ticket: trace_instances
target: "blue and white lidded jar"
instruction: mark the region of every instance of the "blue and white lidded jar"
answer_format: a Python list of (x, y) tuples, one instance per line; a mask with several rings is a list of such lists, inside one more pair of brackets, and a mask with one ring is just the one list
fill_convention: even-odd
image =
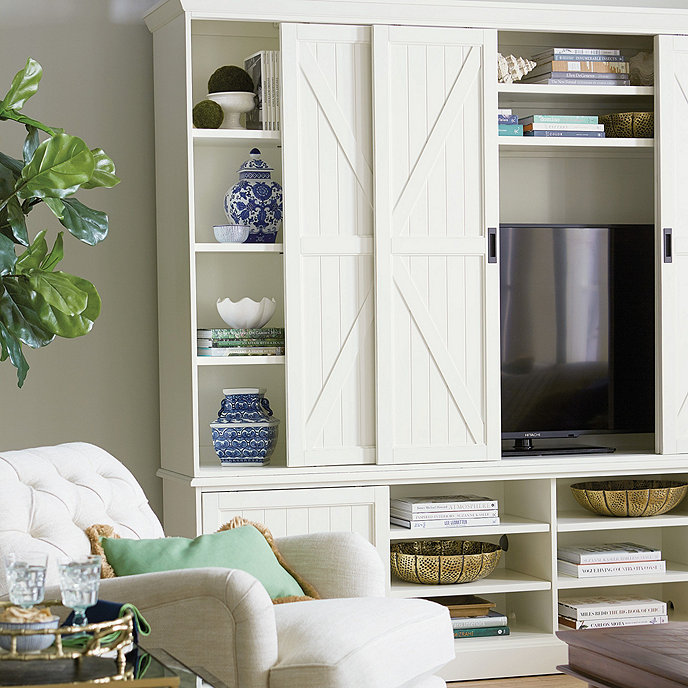
[(253, 148), (250, 152), (250, 158), (243, 163), (239, 169), (239, 181), (226, 192), (224, 199), (224, 211), (230, 223), (250, 226), (250, 231), (245, 243), (274, 243), (279, 229), (282, 223), (283, 206), (281, 185), (270, 177), (274, 169), (261, 159), (259, 149)]
[(257, 388), (223, 389), (224, 397), (222, 401), (217, 420), (210, 424), (213, 445), (222, 465), (267, 465), (276, 445), (278, 433), (279, 420), (274, 417), (268, 401), (264, 396), (266, 390)]

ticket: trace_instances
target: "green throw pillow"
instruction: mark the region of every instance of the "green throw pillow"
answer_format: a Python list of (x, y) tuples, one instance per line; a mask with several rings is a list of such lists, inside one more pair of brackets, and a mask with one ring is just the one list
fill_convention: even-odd
[(194, 539), (175, 537), (136, 540), (104, 537), (100, 539), (107, 560), (118, 576), (191, 568), (220, 567), (241, 569), (251, 574), (263, 584), (272, 599), (293, 596), (304, 596), (304, 592), (295, 579), (280, 564), (263, 534), (252, 525), (246, 525), (236, 528), (199, 536)]

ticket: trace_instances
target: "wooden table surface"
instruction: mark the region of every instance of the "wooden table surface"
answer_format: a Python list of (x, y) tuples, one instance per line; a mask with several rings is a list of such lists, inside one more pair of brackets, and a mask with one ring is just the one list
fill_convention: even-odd
[(557, 632), (557, 636), (568, 644), (569, 660), (568, 665), (556, 668), (572, 676), (588, 681), (589, 685), (601, 688), (680, 688), (688, 685), (688, 623), (674, 622), (668, 624), (633, 626), (628, 627), (563, 631)]

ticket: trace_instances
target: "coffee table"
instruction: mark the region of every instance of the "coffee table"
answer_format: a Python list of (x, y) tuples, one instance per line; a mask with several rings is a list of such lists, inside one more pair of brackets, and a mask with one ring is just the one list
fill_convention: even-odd
[(564, 631), (557, 632), (557, 636), (568, 645), (568, 664), (556, 668), (562, 672), (587, 682), (592, 688), (680, 688), (688, 686), (688, 622), (673, 622), (668, 624)]
[[(17, 660), (0, 662), (0, 687), (25, 688), (103, 688), (103, 679), (116, 673), (116, 666), (113, 659), (86, 657), (79, 661), (73, 660), (44, 660), (22, 661)], [(114, 683), (122, 688), (226, 688), (225, 684), (201, 667), (189, 668), (163, 649), (146, 649), (139, 647), (138, 658), (140, 662), (138, 676), (134, 678), (118, 680)]]

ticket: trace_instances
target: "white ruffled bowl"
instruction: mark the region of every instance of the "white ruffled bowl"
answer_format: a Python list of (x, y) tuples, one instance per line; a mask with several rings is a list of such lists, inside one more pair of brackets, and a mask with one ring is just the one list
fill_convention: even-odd
[(276, 306), (276, 302), (274, 298), (264, 297), (259, 303), (247, 297), (245, 297), (237, 302), (233, 302), (230, 298), (217, 299), (217, 309), (220, 316), (227, 325), (232, 328), (259, 328), (264, 326), (274, 314)]

